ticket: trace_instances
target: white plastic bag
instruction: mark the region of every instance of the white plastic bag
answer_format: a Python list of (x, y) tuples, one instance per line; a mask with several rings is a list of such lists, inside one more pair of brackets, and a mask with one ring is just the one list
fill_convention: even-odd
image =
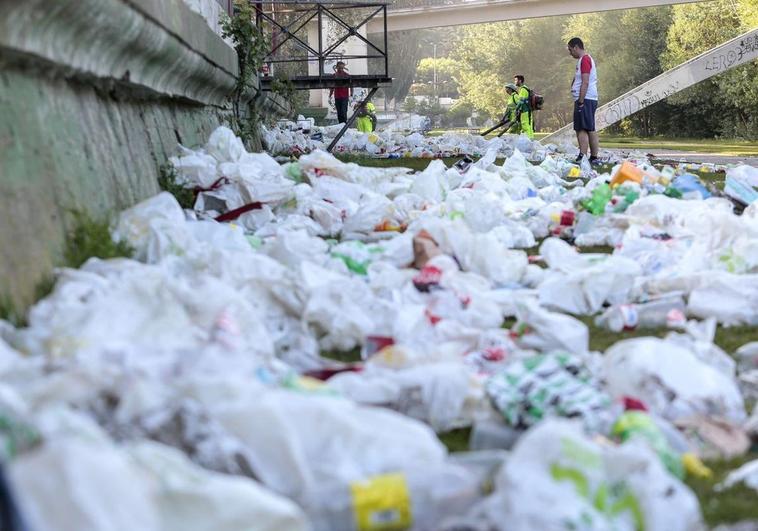
[(447, 193), (447, 183), (445, 175), (447, 169), (441, 160), (433, 160), (426, 169), (415, 177), (411, 188), (411, 192), (420, 196), (427, 200), (437, 203), (443, 201)]
[(359, 406), (345, 399), (293, 391), (273, 390), (263, 392), (237, 389), (234, 398), (205, 404), (227, 430), (238, 437), (250, 449), (251, 462), (256, 476), (264, 485), (284, 495), (298, 499), (327, 482), (350, 482), (373, 475), (401, 471), (423, 464), (433, 466), (444, 461), (446, 451), (432, 430), (419, 422), (387, 410)]
[(153, 231), (160, 231), (175, 227), (179, 228), (183, 226), (185, 222), (184, 212), (174, 196), (166, 191), (144, 201), (121, 213), (117, 224), (112, 233), (113, 240), (125, 240), (135, 249), (135, 258), (147, 261), (149, 245), (154, 238)]
[(16, 498), (31, 529), (50, 530), (88, 529), (105, 531), (162, 530), (159, 517), (150, 495), (147, 479), (141, 471), (131, 463), (125, 453), (105, 442), (90, 442), (74, 437), (61, 437), (44, 443), (41, 447), (14, 460), (9, 467), (9, 476)]
[(698, 501), (693, 492), (664, 468), (656, 454), (642, 444), (626, 444), (617, 448), (600, 446), (584, 436), (580, 424), (562, 420), (547, 420), (535, 427), (519, 440), (504, 467), (496, 478), (496, 491), (481, 510), (498, 530), (521, 529), (559, 530), (568, 528), (597, 531), (617, 530), (630, 531), (644, 529), (652, 531), (691, 531), (703, 528)]
[(177, 171), (179, 175), (179, 181), (186, 186), (191, 187), (198, 186), (204, 188), (208, 188), (218, 179), (217, 166), (217, 160), (212, 156), (200, 151), (196, 152), (183, 147), (179, 146), (182, 152), (181, 156), (169, 158), (171, 163)]
[(236, 136), (232, 130), (224, 126), (220, 126), (211, 135), (206, 146), (206, 151), (220, 163), (229, 162), (237, 162), (246, 152), (241, 139)]
[(529, 299), (523, 299), (516, 302), (516, 314), (519, 324), (527, 325), (528, 329), (524, 335), (519, 338), (519, 343), (526, 348), (533, 348), (542, 352), (547, 352), (551, 350), (565, 350), (571, 353), (582, 354), (588, 352), (589, 346), (589, 330), (585, 324), (571, 316), (551, 312), (541, 307), (537, 301)]
[(194, 531), (278, 531), (282, 530), (303, 531), (309, 529), (304, 513), (293, 502), (268, 491), (251, 479), (211, 472), (192, 463), (178, 450), (153, 442), (143, 441), (128, 446), (127, 451), (134, 463), (152, 482), (150, 490), (160, 519), (160, 529), (167, 531), (173, 530)]
[(735, 380), (697, 358), (692, 352), (673, 342), (649, 337), (621, 341), (612, 346), (605, 354), (603, 371), (610, 393), (617, 398), (628, 396), (640, 399), (654, 412), (672, 421), (696, 415), (719, 416), (740, 424), (747, 418), (742, 397)]
[(463, 419), (464, 407), (468, 401), (471, 407), (476, 408), (476, 403), (482, 399), (481, 385), (477, 385), (475, 378), (460, 363), (432, 363), (418, 366), (399, 371), (392, 371), (375, 368), (359, 373), (344, 373), (336, 375), (328, 381), (329, 385), (357, 402), (370, 405), (387, 406), (409, 416), (427, 423), (438, 432), (447, 431), (459, 425), (470, 423), (472, 419)]

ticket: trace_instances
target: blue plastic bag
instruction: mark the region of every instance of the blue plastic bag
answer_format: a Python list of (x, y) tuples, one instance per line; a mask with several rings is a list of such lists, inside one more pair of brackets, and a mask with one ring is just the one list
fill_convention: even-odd
[(711, 193), (706, 188), (697, 176), (692, 174), (687, 173), (675, 178), (671, 184), (672, 187), (682, 193), (684, 199), (688, 199), (695, 193), (699, 192), (702, 198), (706, 199), (711, 197)]

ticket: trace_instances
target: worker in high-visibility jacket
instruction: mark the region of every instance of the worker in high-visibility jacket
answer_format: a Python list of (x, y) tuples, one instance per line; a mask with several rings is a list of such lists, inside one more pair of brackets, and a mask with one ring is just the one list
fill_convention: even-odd
[(368, 102), (364, 105), (358, 107), (356, 122), (356, 127), (359, 131), (369, 133), (374, 131), (376, 120), (375, 107), (372, 102)]
[(516, 84), (510, 83), (506, 85), (506, 90), (508, 94), (507, 107), (506, 112), (511, 123), (508, 133), (515, 134), (526, 134), (530, 139), (534, 139), (533, 120), (533, 115), (529, 101), (529, 90), (525, 87), (518, 87)]

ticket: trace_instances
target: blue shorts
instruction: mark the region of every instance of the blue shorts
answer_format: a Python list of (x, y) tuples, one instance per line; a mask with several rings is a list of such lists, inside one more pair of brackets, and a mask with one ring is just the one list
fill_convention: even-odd
[(574, 129), (576, 131), (584, 131), (593, 132), (596, 130), (595, 119), (595, 115), (598, 104), (598, 100), (593, 100), (585, 99), (583, 107), (580, 109), (578, 101), (574, 101), (574, 111), (573, 115)]

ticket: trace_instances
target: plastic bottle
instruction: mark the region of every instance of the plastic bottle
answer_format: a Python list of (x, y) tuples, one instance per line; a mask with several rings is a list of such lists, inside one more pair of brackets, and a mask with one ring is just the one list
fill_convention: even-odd
[(673, 167), (666, 165), (661, 170), (662, 177), (660, 178), (659, 183), (664, 186), (668, 186), (672, 180), (676, 177), (676, 171)]
[(596, 325), (610, 330), (614, 332), (619, 332), (623, 330), (633, 330), (637, 328), (657, 328), (668, 325), (671, 321), (680, 322), (687, 308), (681, 296), (675, 296), (640, 304), (625, 304), (613, 306), (607, 310), (594, 321)]
[(614, 198), (612, 199), (613, 211), (617, 213), (623, 212), (640, 197), (640, 191), (638, 186), (632, 186), (628, 184), (625, 184), (616, 189)]
[(642, 183), (644, 176), (642, 170), (632, 163), (628, 161), (624, 161), (621, 166), (614, 176), (611, 182), (611, 187), (623, 184), (625, 182), (630, 181), (638, 183)]
[(604, 183), (596, 188), (592, 193), (591, 198), (583, 203), (585, 209), (595, 215), (601, 215), (605, 213), (606, 207), (612, 196), (612, 192), (609, 185)]

